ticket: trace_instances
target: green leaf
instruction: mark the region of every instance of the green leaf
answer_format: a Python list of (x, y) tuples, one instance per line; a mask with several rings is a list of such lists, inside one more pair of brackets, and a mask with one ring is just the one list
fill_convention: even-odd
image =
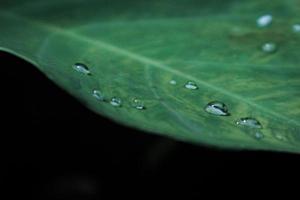
[[(142, 0), (55, 0), (51, 1), (41, 0), (14, 0), (0, 3), (0, 49), (17, 55), (34, 64), (52, 80), (80, 100), (93, 111), (127, 125), (143, 130), (194, 143), (237, 149), (252, 149), (295, 152), (300, 152), (300, 33), (292, 26), (300, 22), (300, 1), (264, 0), (154, 0), (150, 1)], [(218, 116), (206, 112), (204, 106), (213, 101), (223, 102), (228, 108), (230, 116)], [(246, 126), (241, 123), (237, 125), (236, 120), (248, 117), (255, 118), (263, 128)], [(266, 27), (258, 27), (256, 21), (261, 15), (269, 14), (273, 16), (273, 22)], [(276, 51), (262, 51), (262, 45), (266, 43), (275, 43)], [(91, 73), (83, 73), (73, 68), (76, 63), (85, 65)], [(185, 84), (189, 81), (196, 84), (194, 89), (186, 89)]]

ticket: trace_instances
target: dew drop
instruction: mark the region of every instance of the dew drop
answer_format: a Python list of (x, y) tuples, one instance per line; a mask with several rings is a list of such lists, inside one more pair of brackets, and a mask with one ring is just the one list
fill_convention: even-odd
[(139, 99), (135, 98), (132, 100), (132, 106), (137, 109), (139, 110), (143, 110), (147, 108), (143, 105), (145, 104)]
[(85, 64), (79, 63), (75, 63), (73, 66), (74, 69), (78, 72), (82, 73), (86, 75), (91, 75), (91, 73), (89, 69)]
[(120, 107), (122, 103), (121, 99), (116, 97), (113, 97), (110, 102), (111, 105), (116, 107)]
[(253, 135), (255, 139), (260, 140), (264, 138), (264, 134), (262, 132), (258, 131), (256, 131)]
[(265, 136), (262, 132), (257, 129), (252, 129), (251, 131), (247, 131), (246, 134), (253, 138), (257, 140), (262, 140)]
[(293, 32), (298, 33), (300, 33), (300, 24), (295, 24), (292, 26)]
[(257, 20), (256, 22), (258, 27), (266, 27), (270, 25), (272, 23), (273, 19), (272, 15), (267, 14), (267, 15), (260, 16)]
[(267, 43), (263, 44), (261, 48), (263, 49), (261, 50), (267, 53), (272, 53), (276, 51), (277, 49), (277, 45), (274, 43)]
[(261, 123), (257, 120), (255, 118), (245, 117), (247, 118), (242, 118), (237, 121), (236, 122), (237, 125), (239, 125), (251, 128), (261, 129), (262, 127)]
[(172, 85), (176, 85), (178, 83), (174, 80), (170, 80), (169, 84), (170, 83)]
[(280, 134), (274, 134), (274, 137), (279, 140), (284, 140), (284, 136)]
[(103, 93), (100, 92), (102, 91), (97, 90), (93, 90), (92, 93), (93, 97), (94, 97), (99, 101), (104, 101), (104, 97)]
[(284, 135), (278, 132), (274, 132), (272, 133), (274, 137), (274, 138), (280, 141), (288, 141), (288, 138)]
[(205, 109), (205, 111), (211, 114), (221, 116), (228, 116), (231, 114), (228, 111), (228, 110), (227, 106), (223, 103), (218, 101), (215, 101), (208, 103), (204, 109)]
[(197, 84), (191, 81), (189, 81), (185, 84), (185, 88), (190, 90), (194, 90), (198, 89), (198, 86), (196, 85)]

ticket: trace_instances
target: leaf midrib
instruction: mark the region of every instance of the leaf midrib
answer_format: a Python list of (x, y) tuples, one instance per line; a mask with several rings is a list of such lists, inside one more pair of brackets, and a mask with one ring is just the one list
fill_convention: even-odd
[(25, 16), (21, 16), (17, 14), (10, 12), (6, 11), (1, 13), (0, 14), (9, 18), (13, 18), (24, 21), (30, 24), (32, 24), (42, 29), (48, 30), (57, 34), (65, 35), (84, 42), (89, 43), (100, 48), (118, 55), (131, 58), (131, 59), (139, 62), (145, 64), (145, 68), (148, 65), (171, 73), (186, 79), (194, 81), (198, 84), (235, 99), (239, 101), (243, 102), (264, 112), (279, 119), (286, 121), (286, 122), (300, 127), (300, 123), (290, 118), (279, 113), (275, 112), (260, 105), (250, 100), (244, 98), (236, 94), (214, 85), (203, 80), (190, 75), (184, 73), (178, 70), (172, 68), (156, 60), (138, 54), (119, 47), (103, 41), (99, 40), (96, 41), (90, 38), (75, 32), (72, 32), (68, 30), (65, 30), (56, 26), (55, 25), (39, 21), (29, 18)]

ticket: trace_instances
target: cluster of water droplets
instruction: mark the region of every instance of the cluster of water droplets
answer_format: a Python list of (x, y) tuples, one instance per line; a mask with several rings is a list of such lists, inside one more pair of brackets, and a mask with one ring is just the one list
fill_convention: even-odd
[[(247, 129), (251, 129), (250, 131), (251, 135), (255, 137), (256, 139), (260, 139), (264, 138), (264, 136), (262, 132), (258, 129), (262, 129), (262, 125), (261, 124), (257, 119), (250, 117), (239, 118), (235, 123), (237, 125), (243, 127)], [(212, 101), (205, 106), (204, 109), (207, 113), (218, 116), (230, 116), (230, 114), (228, 110), (228, 108), (223, 102), (217, 101)]]
[[(265, 28), (270, 27), (273, 21), (273, 16), (270, 14), (266, 14), (261, 16), (256, 20), (257, 27), (261, 28)], [(268, 41), (270, 42), (267, 42), (262, 45), (261, 46), (261, 50), (266, 53), (273, 53), (277, 51), (278, 47), (276, 43), (272, 42)], [(293, 24), (292, 27), (292, 31), (295, 33), (300, 33), (300, 24)]]
[[(264, 134), (259, 130), (263, 128), (263, 127), (260, 122), (256, 119), (252, 117), (242, 117), (244, 118), (240, 118), (234, 122), (234, 124), (241, 127), (246, 129), (249, 133), (249, 129), (251, 134), (254, 138), (255, 138), (259, 140), (264, 138)], [(212, 115), (219, 116), (231, 116), (231, 115), (228, 108), (226, 104), (220, 101), (211, 101), (204, 106), (204, 111)], [(188, 81), (184, 84), (184, 88), (190, 90), (195, 90), (199, 89), (199, 88), (196, 82), (192, 81)], [(176, 85), (177, 81), (173, 79), (168, 82), (172, 85)]]
[[(260, 28), (264, 28), (268, 27), (272, 24), (273, 20), (273, 16), (269, 14), (267, 14), (259, 17), (256, 21), (257, 26)], [(266, 53), (274, 53), (277, 49), (277, 45), (273, 42), (267, 42), (262, 45), (261, 46), (261, 50)]]
[[(263, 128), (262, 124), (255, 118), (251, 117), (242, 117), (235, 121), (235, 125), (246, 129), (251, 131), (250, 132), (252, 136), (259, 140), (265, 137), (261, 130)], [(224, 102), (218, 101), (211, 101), (204, 107), (204, 111), (212, 115), (219, 116), (229, 116), (231, 115), (228, 108)], [(273, 16), (269, 14), (265, 14), (267, 15), (260, 16), (256, 21), (257, 26), (260, 28), (265, 28), (271, 26), (273, 20)], [(270, 41), (265, 43), (261, 46), (261, 50), (266, 53), (273, 53), (277, 51), (278, 47), (276, 43)], [(91, 76), (92, 74), (90, 70), (87, 65), (81, 63), (77, 63), (73, 65), (73, 69), (82, 74)], [(146, 109), (145, 105), (144, 105), (143, 101), (137, 98), (133, 98), (131, 101), (130, 106), (138, 110), (142, 110)], [(105, 102), (105, 96), (100, 90), (94, 89), (92, 91), (92, 95), (97, 101)], [(112, 97), (108, 102), (115, 107), (121, 107), (123, 103), (119, 97)], [(188, 81), (184, 84), (184, 88), (188, 90), (198, 90), (198, 85), (193, 81)], [(292, 31), (295, 33), (300, 33), (300, 24), (294, 24), (292, 27)], [(177, 81), (173, 79), (169, 81), (169, 85), (177, 85)], [(285, 138), (281, 135), (277, 134), (275, 137), (279, 140), (284, 140)]]
[[(261, 131), (260, 131), (263, 127), (257, 119), (250, 117), (239, 118), (235, 123), (236, 125), (251, 130), (251, 135), (255, 138), (259, 140), (265, 137)], [(204, 111), (212, 115), (219, 116), (229, 116), (231, 115), (228, 108), (226, 104), (220, 101), (211, 101), (204, 107)], [(92, 74), (90, 70), (87, 65), (81, 63), (77, 63), (73, 65), (74, 70), (85, 75), (91, 76)], [(138, 98), (131, 98), (130, 106), (138, 110), (142, 110), (146, 109), (145, 105), (144, 105), (143, 101)], [(103, 93), (98, 89), (92, 89), (91, 95), (98, 101), (102, 102), (106, 102), (106, 99)], [(108, 102), (114, 107), (122, 107), (123, 102), (122, 102), (121, 98), (113, 96)], [(193, 81), (188, 81), (184, 84), (184, 88), (188, 90), (198, 90), (198, 85)], [(177, 81), (173, 79), (168, 82), (172, 85), (177, 85)], [(284, 136), (281, 136), (276, 135), (277, 139), (282, 139), (280, 138)]]
[[(91, 76), (92, 74), (88, 66), (82, 63), (76, 63), (73, 65), (73, 69), (81, 74)], [(132, 105), (130, 106), (138, 110), (142, 110), (146, 109), (145, 105), (144, 105), (143, 101), (137, 98), (133, 98), (130, 104)], [(92, 97), (93, 97), (98, 101), (102, 102), (106, 102), (106, 100), (104, 94), (98, 89), (93, 89), (91, 93)], [(109, 101), (110, 104), (115, 107), (121, 107), (123, 103), (120, 97), (112, 97)], [(170, 80), (170, 84), (172, 84), (176, 85), (176, 82), (171, 82)]]

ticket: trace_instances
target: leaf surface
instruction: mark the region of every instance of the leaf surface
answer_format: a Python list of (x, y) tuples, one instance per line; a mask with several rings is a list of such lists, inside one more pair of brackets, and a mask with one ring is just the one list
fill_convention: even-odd
[[(81, 101), (93, 111), (127, 125), (143, 130), (194, 143), (239, 149), (252, 149), (296, 152), (300, 152), (300, 33), (292, 29), (300, 20), (300, 0), (275, 0), (271, 2), (266, 0), (208, 0), (155, 0), (151, 1), (141, 0), (98, 0), (56, 0), (52, 1), (36, 0), (13, 0), (1, 3), (0, 12), (0, 49), (15, 54), (34, 64), (52, 80)], [(228, 108), (231, 116), (218, 116), (207, 113), (204, 108), (211, 101), (222, 101)], [(236, 121), (246, 117), (256, 118), (260, 123), (263, 129), (252, 128), (237, 125)], [(266, 14), (272, 14), (273, 20), (269, 27), (259, 28), (256, 23), (257, 18)], [(87, 75), (74, 70), (74, 63), (81, 63), (87, 66), (91, 73)], [(278, 47), (275, 52), (264, 52), (261, 45), (272, 42)], [(186, 89), (185, 85), (189, 80), (197, 85), (197, 90)], [(94, 89), (104, 95), (105, 101), (99, 101), (93, 94)], [(110, 102), (113, 97), (121, 99), (121, 106), (113, 106)], [(137, 109), (134, 99), (138, 99), (146, 109)]]

